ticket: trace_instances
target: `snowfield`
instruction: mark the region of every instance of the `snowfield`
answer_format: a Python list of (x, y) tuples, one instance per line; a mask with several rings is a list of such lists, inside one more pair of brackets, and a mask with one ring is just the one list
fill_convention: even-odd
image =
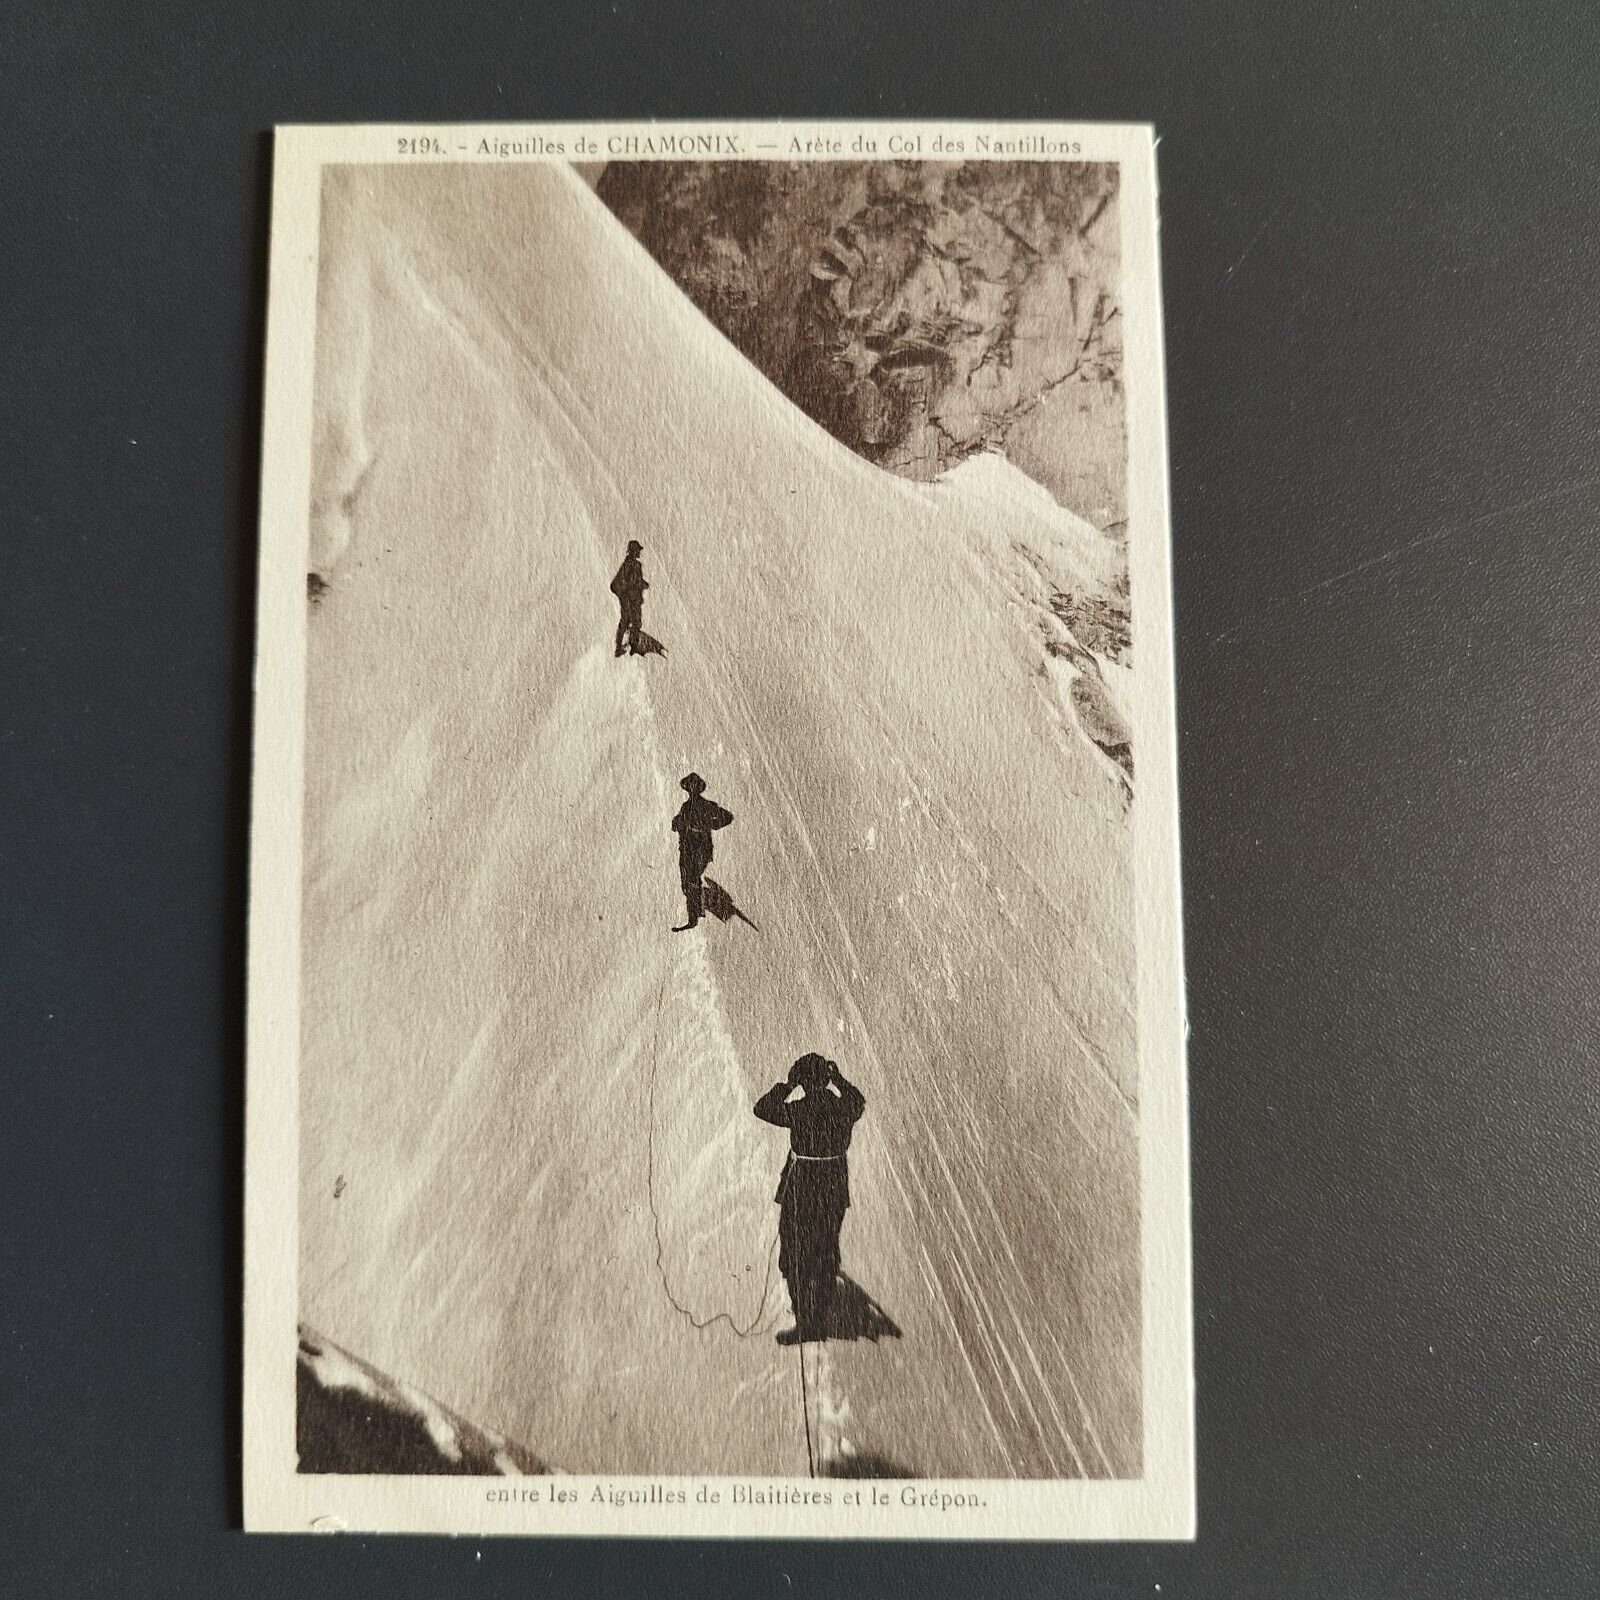
[[(796, 410), (715, 332), (579, 180), (556, 167), (330, 168), (324, 199), (311, 566), (324, 585), (309, 612), (302, 1031), (301, 1318), (337, 1344), (569, 1471), (776, 1474), (875, 1471), (950, 1477), (1136, 1476), (1141, 1456), (1137, 1084), (1128, 778), (1105, 748), (1126, 666), (1095, 656), (1049, 611), (1052, 591), (1104, 594), (1119, 579), (1115, 547), (997, 457), (975, 459), (934, 485), (906, 483), (854, 456)], [(833, 1055), (869, 1101), (852, 1149), (843, 1267), (893, 1326), (797, 1352), (772, 1342), (787, 1319), (772, 1200), (784, 1143), (749, 1107), (807, 1049)], [(761, 929), (712, 921), (682, 935), (672, 816), (691, 768), (734, 815), (710, 870)], [(644, 543), (645, 624), (667, 656), (613, 660), (611, 576), (630, 537)]]

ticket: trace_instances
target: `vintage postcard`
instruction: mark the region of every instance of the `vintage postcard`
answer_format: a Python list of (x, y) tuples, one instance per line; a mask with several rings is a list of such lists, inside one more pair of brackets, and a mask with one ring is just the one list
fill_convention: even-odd
[(250, 1529), (977, 1539), (1191, 1538), (1194, 1524), (1188, 1191), (1168, 525), (1153, 136), (1148, 128), (1072, 124), (706, 124), (285, 128), (276, 134), (254, 770), (248, 1067), (245, 1504)]

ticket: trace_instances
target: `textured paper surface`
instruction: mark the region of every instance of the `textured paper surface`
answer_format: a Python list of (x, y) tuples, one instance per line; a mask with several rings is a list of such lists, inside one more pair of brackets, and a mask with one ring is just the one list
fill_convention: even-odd
[[(1190, 1537), (1193, 1523), (1189, 1278), (1168, 545), (1152, 139), (1144, 127), (718, 126), (280, 129), (275, 159), (252, 878), (247, 1230), (246, 1515), (250, 1528), (971, 1538)], [(830, 1058), (861, 1094), (832, 1304), (796, 1345), (774, 1195), (789, 1139), (751, 1108), (808, 1051)], [(731, 816), (704, 877), (731, 899), (690, 929), (674, 819), (692, 770)], [(628, 652), (611, 583), (630, 539), (641, 544), (643, 654)]]

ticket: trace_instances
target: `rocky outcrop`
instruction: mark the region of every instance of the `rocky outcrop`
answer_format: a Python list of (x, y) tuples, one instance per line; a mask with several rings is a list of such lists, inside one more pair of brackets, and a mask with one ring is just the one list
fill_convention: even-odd
[(981, 450), (998, 449), (1068, 509), (1119, 537), (1125, 533), (1125, 446), (1118, 266), (1117, 171), (1112, 164), (1027, 162), (703, 163), (612, 163), (599, 175), (596, 192), (715, 325), (777, 386), (840, 441), (894, 473), (926, 481)]
[(465, 1421), (424, 1393), (387, 1376), (304, 1326), (299, 1331), (296, 1373), (297, 1401), (296, 1440), (299, 1472), (317, 1474), (354, 1474), (543, 1475), (551, 1470), (522, 1447), (493, 1432)]

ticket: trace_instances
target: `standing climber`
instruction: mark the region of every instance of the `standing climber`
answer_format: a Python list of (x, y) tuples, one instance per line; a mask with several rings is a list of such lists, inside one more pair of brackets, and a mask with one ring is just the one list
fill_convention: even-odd
[(608, 586), (619, 602), (620, 612), (614, 655), (620, 657), (624, 652), (625, 637), (630, 654), (642, 654), (641, 641), (643, 595), (649, 585), (644, 576), (640, 559), (642, 544), (636, 540), (629, 540), (622, 564)]
[(700, 921), (704, 907), (703, 876), (713, 857), (712, 831), (729, 825), (734, 819), (732, 813), (704, 797), (705, 781), (697, 774), (692, 772), (681, 780), (681, 786), (689, 795), (670, 824), (679, 837), (680, 880), (686, 904), (686, 922), (671, 931), (688, 931)]
[(776, 1335), (781, 1345), (825, 1340), (840, 1264), (839, 1238), (849, 1198), (847, 1153), (854, 1126), (866, 1109), (863, 1094), (840, 1074), (837, 1063), (813, 1053), (804, 1055), (793, 1064), (786, 1081), (774, 1085), (752, 1108), (759, 1119), (789, 1129), (791, 1148), (774, 1198), (779, 1206), (779, 1267), (788, 1285), (796, 1325)]

